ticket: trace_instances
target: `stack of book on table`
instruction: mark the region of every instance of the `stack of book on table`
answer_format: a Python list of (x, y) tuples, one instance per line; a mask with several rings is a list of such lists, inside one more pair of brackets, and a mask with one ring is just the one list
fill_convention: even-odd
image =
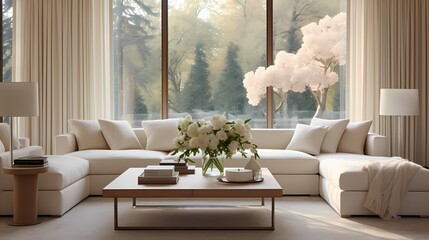
[(41, 156), (41, 157), (28, 156), (26, 157), (18, 158), (13, 160), (14, 167), (42, 167), (47, 166), (48, 162), (46, 157)]
[(188, 166), (187, 163), (183, 162), (179, 162), (175, 160), (161, 160), (160, 165), (163, 166), (167, 166), (171, 165), (175, 167), (175, 171), (179, 172), (179, 174), (194, 174), (195, 172), (195, 166), (191, 165), (192, 166)]
[(144, 170), (144, 171), (138, 178), (138, 184), (158, 183), (177, 183), (177, 182), (179, 178), (179, 172), (176, 172), (174, 166), (168, 166), (152, 165), (148, 165)]

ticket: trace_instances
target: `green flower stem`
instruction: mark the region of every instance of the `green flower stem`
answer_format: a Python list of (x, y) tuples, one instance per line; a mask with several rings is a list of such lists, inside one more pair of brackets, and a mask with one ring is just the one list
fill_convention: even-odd
[(224, 170), (224, 168), (223, 163), (216, 157), (206, 157), (208, 158), (207, 160), (203, 160), (204, 162), (202, 170), (203, 170), (203, 174), (206, 174), (207, 171), (210, 167), (210, 170), (214, 170), (212, 169), (214, 168), (218, 169), (222, 174)]

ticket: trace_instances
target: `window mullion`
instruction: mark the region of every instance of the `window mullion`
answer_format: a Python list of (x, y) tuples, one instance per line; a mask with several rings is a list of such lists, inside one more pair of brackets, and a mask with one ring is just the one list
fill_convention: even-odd
[[(266, 26), (267, 32), (267, 36), (266, 61), (267, 67), (273, 64), (273, 0), (267, 0), (267, 8), (266, 6), (267, 16)], [(266, 112), (267, 128), (273, 128), (273, 120), (274, 116), (273, 115), (274, 111), (273, 106), (273, 90), (272, 86), (267, 88), (266, 99), (267, 105)]]
[(162, 27), (161, 28), (162, 33), (161, 47), (162, 55), (161, 59), (162, 63), (162, 96), (161, 119), (168, 119), (168, 0), (162, 0), (161, 5), (161, 23)]

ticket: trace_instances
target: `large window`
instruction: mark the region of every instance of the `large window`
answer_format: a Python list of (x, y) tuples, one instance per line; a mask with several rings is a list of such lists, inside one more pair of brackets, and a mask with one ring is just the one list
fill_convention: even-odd
[[(140, 120), (182, 117), (189, 114), (198, 119), (215, 114), (225, 114), (229, 119), (242, 118), (252, 118), (252, 127), (264, 127), (268, 126), (281, 127), (293, 127), (299, 122), (309, 122), (313, 116), (328, 118), (339, 118), (344, 116), (345, 70), (343, 65), (328, 64), (329, 71), (323, 73), (337, 73), (338, 79), (327, 87), (319, 88), (308, 85), (304, 91), (281, 91), (277, 89), (269, 90), (273, 97), (267, 99), (264, 93), (258, 102), (250, 104), (243, 82), (245, 74), (272, 63), (277, 53), (283, 51), (296, 55), (304, 43), (301, 28), (311, 23), (317, 24), (326, 16), (333, 17), (346, 10), (345, 1), (337, 0), (284, 0), (280, 1), (266, 0), (114, 0), (113, 13), (114, 18), (115, 108), (116, 118), (129, 120), (134, 126), (140, 126)], [(272, 40), (267, 38), (267, 32), (271, 28), (273, 33)], [(274, 107), (269, 115), (266, 107), (270, 104)], [(327, 64), (327, 59), (316, 58), (315, 59)], [(272, 11), (266, 7), (273, 5)], [(272, 49), (269, 54), (266, 49)], [(268, 58), (273, 55), (273, 59)]]
[(246, 91), (242, 82), (244, 73), (253, 69), (260, 65), (265, 65), (266, 37), (266, 19), (265, 0), (239, 1), (231, 1), (207, 0), (205, 1), (169, 1), (169, 13), (168, 42), (169, 54), (168, 59), (169, 101), (169, 117), (183, 116), (189, 114), (198, 119), (214, 114), (225, 114), (229, 119), (240, 118), (254, 118), (253, 125), (266, 126), (263, 108), (252, 108), (247, 102)]
[(160, 0), (113, 0), (114, 65), (114, 85), (115, 119), (127, 119), (134, 126), (141, 126), (140, 122), (144, 120), (161, 118), (161, 50)]

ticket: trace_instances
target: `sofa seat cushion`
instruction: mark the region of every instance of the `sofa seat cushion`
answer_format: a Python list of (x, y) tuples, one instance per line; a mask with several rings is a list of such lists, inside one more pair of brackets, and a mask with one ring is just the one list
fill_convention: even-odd
[(72, 184), (85, 177), (89, 174), (89, 164), (87, 160), (78, 157), (62, 155), (55, 156), (48, 156), (48, 161), (49, 167), (48, 172), (40, 174), (38, 181), (38, 186), (39, 190), (59, 190), (63, 189)]
[(168, 154), (160, 151), (142, 150), (134, 150), (90, 150), (78, 151), (67, 154), (69, 156), (74, 156), (79, 157), (85, 159), (89, 161), (89, 174), (93, 174), (116, 175), (121, 174), (129, 168), (134, 167), (144, 167), (151, 164), (157, 164)]
[[(49, 167), (47, 172), (38, 175), (38, 189), (44, 191), (54, 191), (61, 190), (83, 178), (87, 176), (89, 172), (89, 165), (87, 160), (81, 158), (70, 156), (61, 156), (48, 156), (48, 165)], [(13, 190), (13, 175), (5, 175), (2, 187), (3, 190)]]
[[(317, 157), (320, 161), (319, 168), (319, 174), (333, 185), (345, 191), (368, 191), (369, 184), (367, 172), (363, 170), (363, 166), (367, 163), (368, 160), (373, 161), (388, 161), (390, 157), (376, 157), (357, 154), (341, 153), (336, 153), (334, 154), (322, 154)], [(425, 183), (429, 182), (429, 171), (423, 168), (418, 170), (414, 177), (411, 180), (408, 187), (408, 191), (429, 191), (429, 185)]]
[(258, 153), (260, 157), (258, 161), (261, 167), (265, 167), (269, 169), (271, 173), (277, 175), (288, 174), (292, 175), (313, 174), (317, 174), (319, 169), (319, 161), (315, 157), (303, 152), (291, 150), (269, 149), (258, 149)]
[[(292, 150), (272, 149), (258, 149), (258, 153), (260, 157), (257, 161), (261, 167), (269, 168), (272, 174), (278, 174), (276, 175), (287, 174), (297, 175), (304, 174), (317, 174), (319, 167), (318, 168), (319, 161), (314, 157), (306, 153), (301, 152)], [(252, 155), (249, 150), (246, 150), (247, 158), (242, 157), (240, 153), (234, 154), (232, 159), (225, 159), (224, 164), (225, 167), (244, 167), (247, 163)], [(200, 168), (201, 164), (202, 155), (198, 154), (195, 156), (191, 156), (190, 159), (194, 161), (196, 166)], [(178, 157), (176, 157), (170, 154), (165, 159), (174, 159)], [(175, 155), (180, 156), (180, 153)], [(190, 163), (191, 165), (195, 164)]]

